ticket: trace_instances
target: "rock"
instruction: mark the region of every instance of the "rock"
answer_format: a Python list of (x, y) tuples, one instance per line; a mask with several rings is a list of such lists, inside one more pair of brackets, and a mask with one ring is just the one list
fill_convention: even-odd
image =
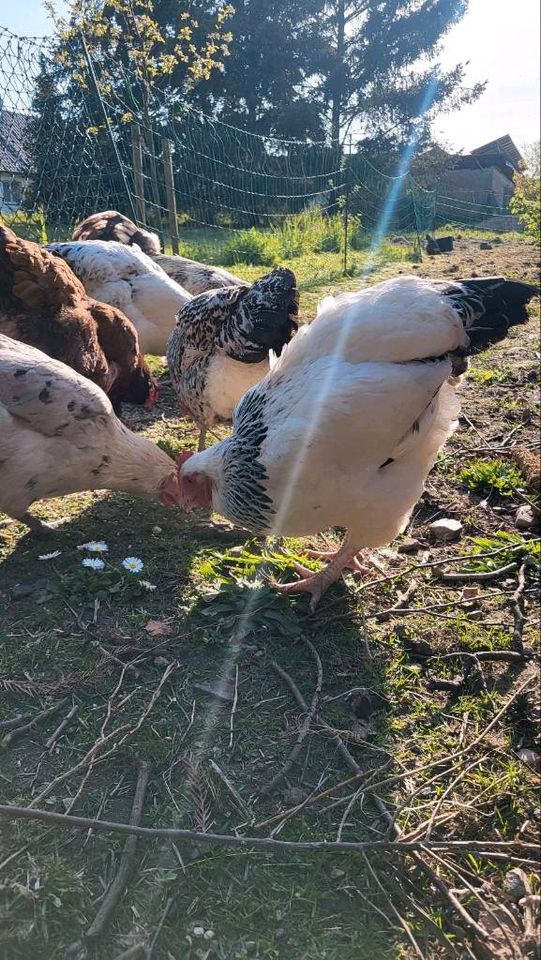
[(433, 522), (429, 526), (429, 530), (431, 535), (435, 541), (444, 543), (455, 540), (459, 538), (463, 529), (463, 524), (457, 520), (449, 518), (444, 518)]
[(531, 887), (526, 873), (521, 868), (514, 868), (506, 873), (503, 884), (504, 891), (513, 901), (517, 902), (527, 895), (531, 893)]
[(406, 538), (399, 543), (397, 549), (399, 554), (407, 554), (416, 552), (420, 549), (422, 545), (418, 539), (412, 538)]
[(515, 525), (518, 530), (530, 530), (536, 527), (539, 521), (532, 506), (528, 504), (519, 505), (515, 515)]
[(234, 696), (234, 691), (233, 684), (229, 681), (219, 681), (213, 684), (194, 683), (194, 687), (195, 689), (225, 703), (229, 703), (233, 702)]
[(330, 878), (333, 879), (339, 879), (345, 876), (345, 871), (341, 869), (334, 867), (332, 867), (330, 871)]
[(539, 770), (541, 766), (541, 759), (540, 755), (537, 751), (527, 748), (522, 748), (517, 751), (517, 754), (522, 762), (528, 766), (536, 770)]
[(163, 532), (161, 527), (157, 525), (152, 528), (152, 534), (156, 536), (160, 535)]
[(480, 249), (483, 250), (491, 250), (493, 249), (493, 245), (486, 241), (484, 241), (480, 243)]

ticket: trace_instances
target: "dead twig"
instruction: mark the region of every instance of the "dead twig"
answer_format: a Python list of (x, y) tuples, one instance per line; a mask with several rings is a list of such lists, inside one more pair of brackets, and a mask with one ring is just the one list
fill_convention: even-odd
[(138, 958), (143, 956), (146, 957), (147, 949), (144, 943), (139, 942), (135, 944), (116, 956), (113, 960), (138, 960)]
[(12, 729), (5, 735), (0, 742), (0, 747), (6, 748), (36, 727), (40, 721), (49, 717), (60, 710), (66, 701), (61, 699), (54, 705), (37, 713), (30, 721)]
[(235, 666), (235, 673), (234, 694), (231, 708), (229, 724), (230, 735), (229, 738), (229, 745), (230, 751), (233, 747), (234, 737), (234, 718), (237, 707), (238, 699), (238, 663)]
[(57, 741), (66, 727), (67, 727), (70, 721), (76, 713), (78, 709), (78, 705), (73, 705), (68, 713), (53, 732), (50, 737), (45, 741), (45, 749), (51, 749)]
[(526, 620), (524, 595), (527, 583), (527, 572), (529, 565), (528, 557), (520, 567), (517, 587), (512, 597), (513, 605), (513, 622), (512, 643), (513, 649), (523, 657), (524, 656), (523, 637), (524, 628)]
[(288, 774), (294, 765), (302, 749), (304, 741), (309, 732), (312, 723), (317, 714), (317, 709), (322, 688), (323, 680), (323, 672), (321, 660), (317, 651), (311, 641), (307, 640), (305, 642), (311, 651), (316, 661), (317, 673), (317, 677), (316, 684), (310, 705), (306, 712), (305, 718), (299, 730), (295, 744), (286, 761), (268, 785), (263, 788), (261, 795), (266, 796), (273, 792), (276, 788)]
[(244, 801), (242, 797), (235, 787), (230, 779), (219, 766), (215, 761), (211, 759), (210, 764), (211, 769), (216, 773), (232, 796), (243, 815), (251, 818), (253, 814), (251, 809), (248, 804)]
[(180, 828), (155, 828), (136, 826), (131, 824), (63, 814), (41, 809), (0, 804), (0, 816), (8, 820), (32, 820), (69, 829), (74, 828), (82, 831), (90, 829), (100, 832), (139, 836), (146, 839), (157, 838), (192, 841), (205, 845), (219, 845), (270, 850), (312, 851), (329, 853), (391, 850), (407, 853), (423, 850), (447, 851), (468, 853), (482, 851), (489, 857), (493, 851), (523, 852), (533, 857), (540, 852), (537, 844), (518, 839), (506, 841), (457, 840), (449, 841), (419, 841), (407, 842), (400, 840), (350, 841), (288, 841), (257, 837), (219, 834)]
[[(101, 937), (122, 894), (131, 877), (135, 867), (137, 837), (131, 834), (126, 840), (120, 860), (119, 869), (104, 898), (96, 916), (85, 934), (85, 938), (88, 943), (94, 943)], [(130, 818), (130, 825), (138, 826), (141, 819), (150, 771), (150, 763), (140, 760), (137, 780)]]
[(436, 566), (434, 570), (434, 574), (442, 583), (460, 583), (465, 581), (478, 582), (482, 583), (497, 580), (513, 572), (517, 566), (517, 562), (512, 562), (493, 571), (476, 572), (460, 571), (453, 573), (446, 573), (442, 571)]
[(381, 623), (390, 619), (395, 611), (400, 610), (414, 597), (419, 587), (418, 581), (413, 581), (403, 593), (399, 593), (396, 602), (390, 607), (377, 616), (377, 621)]

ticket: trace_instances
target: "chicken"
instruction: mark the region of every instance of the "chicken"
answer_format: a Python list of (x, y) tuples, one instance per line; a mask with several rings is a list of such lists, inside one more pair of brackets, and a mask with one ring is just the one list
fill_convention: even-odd
[(19, 238), (7, 227), (0, 222), (0, 332), (35, 346), (56, 359), (64, 362), (99, 385), (109, 396), (116, 412), (120, 414), (122, 401), (141, 404), (150, 410), (158, 395), (157, 381), (152, 377), (140, 349), (137, 333), (133, 325), (119, 310), (90, 299), (68, 265), (34, 243)]
[(172, 381), (183, 413), (191, 416), (200, 426), (199, 450), (204, 449), (206, 428), (217, 422), (231, 421), (235, 406), (246, 390), (264, 378), (269, 370), (269, 350), (279, 355), (297, 328), (298, 295), (294, 273), (281, 267), (250, 286), (231, 287), (202, 294), (195, 298), (180, 311), (175, 328), (169, 337), (166, 354)]
[(25, 512), (34, 501), (86, 490), (107, 489), (150, 494), (164, 504), (178, 504), (179, 492), (174, 462), (161, 450), (145, 438), (128, 430), (114, 414), (111, 403), (99, 387), (67, 366), (29, 345), (0, 334), (0, 510), (12, 518), (20, 519), (39, 532), (42, 525)]
[(387, 544), (404, 529), (440, 448), (455, 428), (459, 406), (456, 387), (467, 364), (466, 355), (506, 336), (509, 327), (527, 320), (526, 305), (537, 291), (531, 286), (499, 277), (451, 282), (400, 276), (361, 291), (323, 300), (316, 320), (297, 334), (266, 378), (247, 392), (234, 412), (232, 436), (201, 453), (184, 452), (177, 457), (182, 505), (212, 508), (233, 522), (261, 535), (309, 536), (336, 525), (348, 531), (342, 545), (318, 574), (299, 566), (300, 581), (279, 586), (286, 593), (309, 591), (312, 610), (325, 590), (349, 563), (358, 566), (358, 551)]
[(154, 258), (156, 263), (176, 282), (192, 295), (197, 295), (208, 290), (237, 285), (244, 285), (244, 281), (220, 267), (211, 266), (176, 255), (163, 255), (158, 236), (139, 227), (118, 211), (106, 211), (89, 216), (76, 227), (73, 233), (73, 240), (92, 240), (117, 241), (127, 245), (137, 244), (143, 252)]
[(169, 277), (156, 263), (136, 246), (129, 246), (116, 242), (95, 240), (50, 244), (47, 249), (65, 260), (83, 284), (88, 295), (123, 311), (136, 328), (142, 351), (163, 356), (168, 336), (174, 326), (176, 312), (191, 299), (190, 294)]

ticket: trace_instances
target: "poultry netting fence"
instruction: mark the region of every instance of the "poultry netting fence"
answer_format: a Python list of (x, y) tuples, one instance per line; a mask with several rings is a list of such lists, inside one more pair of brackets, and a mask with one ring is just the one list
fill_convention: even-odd
[(0, 26), (0, 214), (23, 236), (38, 240), (68, 239), (76, 222), (97, 210), (116, 209), (158, 233), (165, 248), (214, 263), (266, 265), (305, 256), (305, 277), (356, 269), (365, 250), (374, 250), (388, 239), (417, 250), (425, 234), (447, 224), (502, 230), (512, 225), (508, 210), (491, 204), (452, 199), (438, 191), (423, 189), (406, 169), (397, 177), (380, 172), (363, 153), (347, 144), (285, 140), (259, 136), (230, 126), (184, 104), (180, 91), (158, 88), (140, 76), (134, 68), (108, 62), (106, 54), (89, 52), (82, 36), (55, 46), (53, 40), (17, 37)]

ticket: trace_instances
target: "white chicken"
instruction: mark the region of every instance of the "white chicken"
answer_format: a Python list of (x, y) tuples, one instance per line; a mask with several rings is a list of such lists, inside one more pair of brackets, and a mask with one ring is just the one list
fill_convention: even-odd
[(88, 295), (102, 302), (118, 308), (131, 320), (137, 331), (141, 348), (144, 353), (163, 355), (168, 337), (174, 326), (176, 313), (191, 299), (190, 294), (172, 279), (149, 257), (136, 246), (129, 246), (116, 242), (95, 240), (51, 244), (46, 248), (65, 260), (82, 283)]
[(243, 281), (223, 268), (205, 264), (177, 255), (166, 255), (161, 252), (160, 240), (157, 235), (137, 226), (133, 221), (117, 211), (109, 210), (93, 214), (77, 225), (73, 233), (73, 240), (91, 240), (116, 241), (130, 246), (135, 244), (145, 253), (154, 258), (156, 263), (176, 282), (194, 296), (209, 290), (238, 285), (243, 285)]
[(297, 328), (298, 298), (295, 275), (290, 269), (278, 268), (250, 286), (235, 286), (207, 292), (196, 297), (179, 312), (176, 326), (169, 338), (167, 346), (167, 361), (182, 413), (193, 417), (200, 427), (199, 451), (204, 449), (206, 428), (218, 422), (231, 421), (234, 408), (247, 389), (262, 380), (268, 372), (270, 351), (279, 355)]
[(131, 432), (115, 415), (110, 401), (99, 387), (67, 366), (25, 343), (0, 334), (0, 510), (12, 518), (22, 520), (38, 533), (47, 527), (25, 512), (34, 501), (85, 490), (104, 489), (146, 493), (169, 505), (178, 503), (179, 493), (175, 464), (163, 451), (141, 435)]
[(299, 567), (300, 580), (278, 587), (286, 593), (308, 591), (311, 595), (311, 609), (348, 564), (356, 565), (360, 549), (387, 544), (404, 529), (440, 448), (454, 429), (459, 408), (456, 386), (466, 367), (465, 355), (504, 337), (510, 326), (527, 320), (526, 305), (537, 291), (531, 286), (497, 277), (453, 282), (424, 280), (413, 276), (395, 278), (362, 291), (324, 300), (313, 323), (301, 329), (266, 378), (247, 392), (234, 412), (232, 436), (199, 453), (183, 452), (177, 459), (183, 506), (211, 507), (229, 520), (259, 534), (298, 536), (315, 534), (334, 525), (348, 530), (342, 545), (319, 573)]

